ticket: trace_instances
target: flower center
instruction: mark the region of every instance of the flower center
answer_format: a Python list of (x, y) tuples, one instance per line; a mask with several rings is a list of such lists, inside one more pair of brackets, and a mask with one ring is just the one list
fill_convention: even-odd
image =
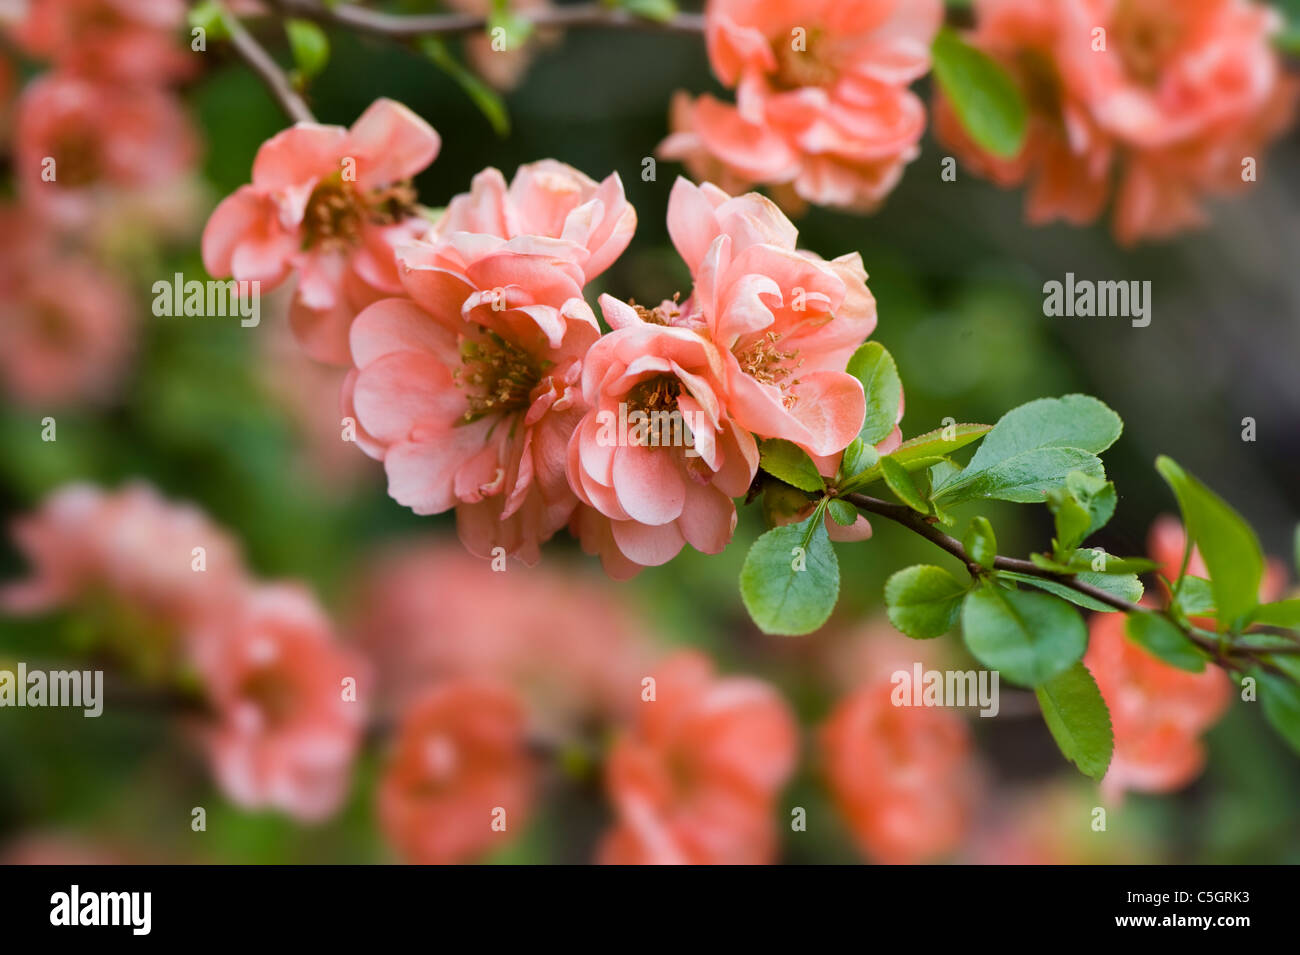
[(1140, 84), (1150, 87), (1157, 83), (1164, 66), (1181, 42), (1184, 25), (1161, 4), (1161, 9), (1154, 9), (1144, 0), (1124, 0), (1118, 9), (1111, 33), (1113, 41), (1129, 75)]
[(681, 382), (677, 377), (661, 376), (640, 382), (628, 392), (627, 407), (629, 415), (638, 411), (650, 415), (677, 410), (682, 388)]
[(681, 292), (675, 292), (671, 302), (665, 302), (653, 308), (647, 308), (636, 303), (634, 299), (629, 299), (628, 303), (636, 312), (643, 322), (664, 326), (673, 326), (682, 313), (678, 303)]
[(502, 414), (528, 407), (533, 391), (541, 381), (543, 369), (528, 353), (492, 332), (487, 332), (483, 341), (464, 340), (461, 346), (462, 367), (455, 372), (456, 384), (466, 390), (468, 406), (463, 419), (466, 424), (490, 414)]
[(805, 30), (799, 27), (799, 32), (780, 35), (772, 41), (772, 49), (777, 62), (777, 68), (771, 79), (776, 87), (787, 90), (805, 87), (820, 87), (832, 85), (837, 76), (837, 71), (829, 60), (825, 34), (820, 30)]
[(335, 174), (317, 185), (307, 202), (303, 221), (304, 248), (351, 246), (359, 241), (362, 228), (367, 224), (382, 226), (395, 224), (410, 214), (415, 206), (416, 193), (409, 181), (399, 182), (365, 195), (352, 183)]
[(54, 174), (58, 185), (74, 189), (87, 186), (101, 179), (103, 171), (98, 144), (93, 137), (84, 131), (70, 130), (61, 137), (52, 150), (55, 161)]
[(1056, 119), (1061, 115), (1063, 88), (1059, 74), (1050, 59), (1037, 49), (1021, 49), (1015, 55), (1015, 64), (1022, 83), (1024, 94), (1031, 113)]
[(298, 695), (294, 684), (282, 674), (272, 669), (261, 669), (250, 675), (241, 685), (240, 696), (260, 714), (264, 727), (271, 728), (281, 726), (287, 722), (296, 709)]
[[(783, 391), (799, 382), (791, 377), (802, 364), (798, 350), (782, 351), (780, 344), (782, 336), (775, 332), (770, 331), (755, 338), (735, 351), (735, 355), (743, 371), (762, 384), (776, 386)], [(784, 399), (787, 405), (793, 404), (796, 396), (786, 395)]]

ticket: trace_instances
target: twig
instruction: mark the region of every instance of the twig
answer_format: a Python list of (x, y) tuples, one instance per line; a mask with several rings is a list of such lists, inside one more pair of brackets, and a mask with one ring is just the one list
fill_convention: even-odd
[[(401, 39), (427, 35), (467, 33), (484, 30), (490, 24), (488, 15), (461, 13), (406, 15), (390, 14), (347, 3), (326, 5), (317, 0), (269, 0), (270, 5), (283, 15), (304, 18), (378, 36)], [(637, 16), (625, 10), (613, 9), (596, 3), (552, 7), (532, 12), (519, 11), (514, 16), (538, 28), (635, 28), (697, 34), (704, 32), (704, 17), (698, 14), (678, 13), (663, 21)]]
[[(858, 493), (848, 493), (840, 496), (861, 510), (886, 518), (918, 534), (961, 561), (974, 578), (986, 572), (967, 552), (960, 541), (939, 529), (930, 519), (911, 508)], [(1056, 572), (1042, 568), (1030, 561), (997, 555), (993, 562), (993, 569), (1011, 571), (1052, 581), (1125, 613), (1151, 612), (1152, 608), (1144, 607), (1096, 587), (1079, 581), (1073, 574)], [(1215, 638), (1188, 631), (1179, 626), (1189, 640), (1212, 657), (1223, 668), (1244, 673), (1248, 668), (1232, 658), (1234, 654), (1239, 654), (1252, 664), (1289, 679), (1289, 674), (1260, 658), (1259, 654), (1272, 652), (1263, 648), (1222, 644)]]
[(305, 101), (293, 88), (286, 74), (270, 55), (230, 11), (222, 0), (216, 0), (216, 4), (221, 13), (222, 21), (230, 35), (231, 44), (238, 54), (261, 79), (279, 105), (294, 122), (317, 122), (315, 117)]

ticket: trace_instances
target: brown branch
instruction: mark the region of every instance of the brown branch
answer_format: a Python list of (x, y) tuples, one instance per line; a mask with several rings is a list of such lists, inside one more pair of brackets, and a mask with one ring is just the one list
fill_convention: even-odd
[[(488, 15), (461, 13), (406, 15), (390, 14), (347, 3), (327, 5), (317, 0), (269, 0), (270, 5), (282, 15), (302, 18), (346, 28), (362, 33), (397, 39), (407, 39), (425, 35), (454, 34), (482, 31), (489, 26)], [(578, 29), (583, 28), (638, 28), (699, 35), (704, 30), (704, 20), (701, 14), (679, 13), (664, 21), (653, 20), (596, 3), (555, 7), (514, 14), (518, 19), (538, 28)]]
[[(840, 496), (859, 509), (888, 519), (923, 537), (961, 561), (973, 577), (979, 577), (987, 572), (966, 551), (962, 542), (942, 531), (928, 518), (909, 507), (858, 493), (848, 493)], [(1152, 608), (1141, 606), (1094, 586), (1081, 582), (1072, 574), (1047, 570), (1027, 560), (998, 556), (993, 561), (993, 569), (1010, 571), (1052, 581), (1124, 613), (1153, 612)], [(1289, 678), (1288, 674), (1259, 656), (1273, 651), (1262, 648), (1220, 643), (1215, 637), (1190, 631), (1171, 620), (1197, 646), (1210, 655), (1224, 669), (1245, 673), (1247, 667), (1232, 657), (1238, 653), (1252, 664), (1275, 674)], [(1296, 652), (1282, 648), (1281, 653)]]
[(316, 122), (315, 117), (305, 101), (293, 87), (287, 75), (258, 41), (250, 34), (237, 17), (233, 15), (222, 0), (216, 0), (216, 5), (220, 11), (223, 24), (229, 33), (232, 47), (262, 81), (276, 101), (293, 122)]

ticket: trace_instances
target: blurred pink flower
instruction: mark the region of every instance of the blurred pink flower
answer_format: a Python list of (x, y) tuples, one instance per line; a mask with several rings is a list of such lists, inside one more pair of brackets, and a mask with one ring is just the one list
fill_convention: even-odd
[(367, 562), (353, 616), (359, 646), (374, 662), (377, 675), (376, 697), (384, 715), (400, 712), (440, 682), (469, 678), (498, 681), (513, 687), (525, 700), (536, 729), (560, 738), (630, 714), (653, 642), (633, 609), (608, 587), (570, 571), (539, 568), (499, 572), (452, 543), (432, 540), (396, 548)]
[(9, 26), (9, 33), (26, 54), (52, 62), (56, 67), (91, 79), (116, 83), (159, 83), (185, 77), (192, 72), (193, 62), (181, 41), (185, 12), (184, 0), (28, 0), (23, 17)]
[[(11, 536), (32, 567), (30, 578), (0, 590), (0, 605), (12, 613), (38, 613), (85, 598), (104, 595), (176, 627), (188, 627), (227, 610), (231, 595), (241, 588), (244, 571), (236, 543), (193, 505), (169, 502), (148, 484), (132, 483), (116, 491), (106, 491), (88, 484), (67, 484), (50, 494), (35, 512), (14, 522)], [(195, 549), (203, 548), (201, 565)]]
[(243, 808), (275, 808), (304, 821), (318, 821), (335, 812), (348, 792), (352, 763), (361, 740), (366, 711), (361, 695), (368, 678), (363, 658), (335, 642), (331, 625), (314, 599), (304, 590), (287, 584), (249, 586), (218, 615), (211, 616), (194, 634), (194, 662), (214, 715), (203, 731), (216, 780), (226, 794)]
[(932, 860), (958, 848), (968, 829), (972, 809), (970, 739), (961, 717), (942, 707), (895, 706), (891, 698), (896, 687), (886, 678), (869, 681), (840, 702), (819, 732), (824, 768), (831, 794), (862, 853), (884, 864), (908, 864)]
[(1160, 660), (1125, 636), (1125, 617), (1121, 614), (1095, 614), (1089, 623), (1090, 639), (1084, 663), (1092, 673), (1109, 708), (1115, 746), (1110, 768), (1102, 782), (1102, 792), (1116, 801), (1127, 791), (1166, 793), (1182, 788), (1200, 774), (1206, 757), (1199, 736), (1221, 718), (1231, 699), (1231, 681), (1221, 669), (1209, 664), (1201, 674), (1184, 671)]
[(435, 688), (407, 711), (399, 728), (391, 760), (378, 786), (378, 821), (390, 842), (410, 861), (419, 864), (451, 864), (471, 861), (515, 836), (525, 826), (533, 803), (535, 768), (529, 753), (526, 716), (515, 694), (504, 686), (467, 679)]
[(1270, 39), (1281, 24), (1277, 12), (1250, 0), (1202, 0), (1183, 4), (1152, 0), (978, 0), (972, 41), (1009, 67), (1020, 83), (1031, 111), (1030, 135), (1020, 155), (1009, 161), (987, 156), (968, 139), (944, 105), (938, 108), (940, 135), (978, 171), (1007, 186), (1033, 177), (1028, 216), (1035, 223), (1060, 217), (1077, 224), (1099, 216), (1115, 182), (1113, 228), (1121, 244), (1163, 238), (1204, 222), (1203, 199), (1238, 191), (1254, 180), (1246, 168), (1291, 123), (1300, 84), (1286, 73)]
[(686, 160), (700, 170), (707, 161), (721, 163), (732, 179), (752, 183), (790, 184), (796, 196), (811, 203), (869, 209), (879, 204), (898, 181), (904, 165), (916, 156), (925, 121), (924, 105), (907, 87), (929, 69), (929, 46), (943, 19), (940, 0), (865, 0), (853, 4), (823, 0), (711, 0), (706, 7), (706, 33), (710, 63), (722, 84), (736, 89), (736, 106), (702, 95), (689, 111), (678, 105), (674, 132), (660, 147), (661, 156)]
[[(738, 519), (732, 498), (744, 495), (757, 470), (758, 452), (754, 439), (734, 421), (725, 403), (723, 358), (717, 348), (693, 330), (644, 322), (631, 306), (604, 295), (600, 300), (606, 319), (614, 329), (590, 348), (583, 362), (582, 390), (588, 409), (568, 443), (568, 479), (581, 502), (605, 519), (586, 514), (573, 526), (588, 553), (599, 553), (607, 571), (618, 579), (630, 576), (642, 566), (658, 566), (672, 559), (687, 542), (703, 553), (718, 553), (728, 544)], [(653, 425), (642, 434), (634, 426), (640, 415)], [(625, 435), (620, 432), (620, 421), (634, 422)], [(668, 416), (678, 415), (675, 433)]]
[(0, 207), (0, 385), (2, 391), (24, 406), (48, 408), (87, 401), (98, 402), (110, 398), (129, 358), (133, 342), (132, 300), (116, 278), (78, 252), (64, 251), (31, 210)]
[(775, 800), (793, 770), (798, 750), (797, 728), (786, 704), (767, 683), (748, 677), (717, 677), (709, 660), (701, 654), (687, 651), (676, 654), (654, 668), (655, 699), (643, 702), (635, 725), (616, 740), (606, 763), (606, 784), (617, 819), (599, 849), (599, 861), (608, 864), (763, 864), (774, 860), (778, 841), (774, 823)]
[(410, 179), (431, 163), (440, 149), (439, 135), (413, 112), (389, 99), (379, 99), (349, 129), (303, 122), (274, 136), (260, 147), (253, 165), (252, 181), (221, 202), (209, 220), (203, 236), (203, 261), (211, 275), (260, 282), (267, 291), (295, 272), (298, 280), (290, 318), (295, 332), (307, 353), (320, 361), (348, 363), (348, 329), (356, 312), (375, 301), (401, 291), (394, 255), (394, 246), (417, 235), (428, 224), (417, 214)]
[(26, 86), (19, 97), (15, 125), (15, 162), (21, 197), (56, 224), (66, 227), (85, 227), (94, 216), (97, 203), (121, 190), (157, 189), (177, 179), (194, 163), (198, 151), (195, 133), (177, 98), (167, 91), (150, 87), (132, 88), (87, 81), (75, 76), (54, 72), (43, 75)]

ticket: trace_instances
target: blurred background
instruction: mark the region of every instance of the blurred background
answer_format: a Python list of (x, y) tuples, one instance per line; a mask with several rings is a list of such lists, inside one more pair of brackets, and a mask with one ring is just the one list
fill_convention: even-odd
[[(217, 42), (175, 86), (202, 142), (198, 171), (172, 222), (122, 215), (89, 252), (131, 299), (124, 370), (105, 399), (57, 403), (11, 395), (0, 413), (0, 513), (7, 523), (70, 481), (116, 488), (138, 478), (170, 499), (193, 502), (236, 541), (257, 578), (303, 581), (333, 621), (339, 640), (370, 655), (380, 673), (397, 634), (446, 646), (518, 642), (528, 619), (541, 647), (559, 631), (587, 650), (564, 651), (566, 661), (626, 643), (648, 658), (677, 647), (702, 650), (724, 674), (749, 674), (772, 684), (795, 713), (802, 732), (798, 767), (771, 812), (778, 861), (1300, 862), (1300, 765), (1251, 705), (1235, 702), (1205, 735), (1206, 767), (1177, 791), (1106, 801), (1061, 758), (1030, 696), (1006, 687), (998, 719), (952, 710), (962, 741), (931, 784), (953, 794), (938, 816), (855, 827), (829, 791), (818, 731), (843, 698), (881, 677), (883, 659), (971, 666), (955, 636), (916, 648), (883, 621), (882, 586), (890, 573), (913, 562), (946, 563), (945, 555), (882, 520), (869, 543), (837, 546), (844, 593), (831, 623), (810, 638), (764, 638), (747, 619), (736, 582), (748, 544), (763, 530), (756, 506), (743, 510), (734, 542), (721, 557), (690, 552), (625, 584), (611, 581), (561, 533), (536, 570), (512, 563), (504, 585), (459, 549), (451, 516), (419, 518), (387, 497), (381, 466), (338, 438), (337, 374), (304, 358), (284, 330), (287, 298), (267, 297), (257, 329), (229, 320), (155, 317), (150, 286), (177, 273), (205, 278), (196, 241), (208, 209), (247, 180), (255, 150), (286, 121), (253, 74)], [(1168, 453), (1234, 504), (1257, 529), (1268, 552), (1289, 562), (1300, 509), (1300, 279), (1294, 266), (1300, 212), (1296, 133), (1274, 146), (1256, 189), (1214, 207), (1211, 227), (1167, 242), (1120, 249), (1104, 226), (1031, 228), (1022, 222), (1022, 195), (963, 174), (941, 181), (942, 150), (931, 138), (879, 213), (864, 216), (815, 208), (797, 220), (801, 246), (826, 256), (860, 251), (880, 310), (876, 339), (897, 357), (906, 393), (905, 437), (941, 426), (943, 419), (991, 422), (1022, 401), (1079, 391), (1099, 396), (1124, 418), (1125, 434), (1105, 457), (1120, 494), (1118, 513), (1097, 541), (1111, 553), (1144, 554), (1152, 521), (1176, 507), (1151, 464)], [(73, 710), (0, 709), (0, 854), (15, 862), (55, 858), (196, 862), (378, 862), (408, 857), (377, 816), (376, 803), (392, 746), (382, 732), (369, 735), (354, 764), (342, 809), (322, 822), (237, 805), (214, 781), (190, 729), (168, 702), (129, 694), (94, 721)], [(650, 182), (641, 173), (667, 131), (667, 105), (675, 90), (718, 91), (698, 36), (636, 31), (576, 31), (540, 46), (524, 81), (505, 96), (512, 127), (502, 138), (453, 80), (413, 51), (335, 31), (329, 64), (308, 95), (321, 122), (349, 125), (379, 95), (405, 103), (440, 131), (443, 151), (416, 183), (424, 203), (441, 207), (479, 171), (553, 156), (598, 179), (618, 171), (640, 219), (632, 246), (588, 291), (653, 302), (689, 287), (689, 276), (667, 239), (663, 213), (678, 166), (661, 160)], [(549, 765), (525, 824), (473, 856), (487, 862), (585, 862), (594, 858), (611, 813), (599, 770), (581, 750)], [(75, 605), (35, 615), (0, 615), (0, 662), (98, 659), (110, 619)], [(1081, 278), (1150, 280), (1154, 302), (1150, 326), (1136, 329), (1124, 320), (1044, 317), (1041, 286), (1070, 272)], [(1002, 553), (1022, 555), (1051, 539), (1046, 509), (1005, 505), (991, 509)], [(0, 581), (22, 579), (29, 563), (9, 535), (0, 538)], [(13, 58), (18, 83), (41, 69), (37, 61)], [(441, 661), (428, 672), (472, 671), (481, 663)], [(807, 809), (806, 831), (789, 826), (791, 806)], [(44, 416), (57, 418), (57, 441), (41, 441)], [(1108, 809), (1107, 832), (1094, 832), (1092, 808)], [(206, 832), (191, 829), (191, 809), (206, 807)], [(1245, 417), (1257, 422), (1257, 440), (1242, 441)], [(895, 811), (887, 796), (858, 813)]]

